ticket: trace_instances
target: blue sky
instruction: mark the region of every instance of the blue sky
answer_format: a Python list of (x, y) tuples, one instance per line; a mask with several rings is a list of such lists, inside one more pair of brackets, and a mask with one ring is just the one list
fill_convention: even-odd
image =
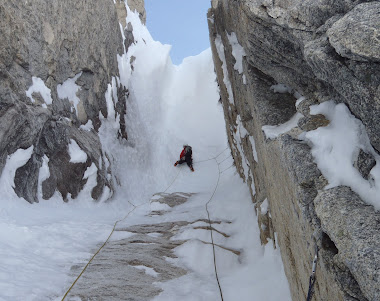
[(164, 44), (168, 44), (172, 45), (171, 53), (171, 57), (174, 64), (180, 64), (185, 57), (196, 55), (209, 47), (209, 41), (207, 21), (207, 10), (211, 5), (209, 0), (145, 0), (145, 6), (147, 13), (147, 26), (153, 38), (158, 41)]

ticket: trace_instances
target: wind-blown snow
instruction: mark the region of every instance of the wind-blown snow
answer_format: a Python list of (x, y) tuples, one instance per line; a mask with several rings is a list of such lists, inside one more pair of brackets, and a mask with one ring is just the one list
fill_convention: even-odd
[[(345, 104), (337, 104), (331, 101), (318, 105), (312, 106), (310, 111), (312, 115), (321, 114), (325, 115), (330, 122), (328, 126), (319, 128), (315, 130), (307, 132), (302, 138), (309, 142), (312, 148), (312, 154), (318, 167), (329, 182), (326, 189), (342, 185), (350, 186), (353, 191), (359, 194), (361, 198), (379, 210), (380, 208), (380, 157), (376, 152), (371, 145), (364, 126), (361, 121), (355, 118), (350, 112)], [(371, 171), (369, 180), (365, 180), (354, 166), (354, 163), (357, 159), (360, 149), (368, 153), (373, 155), (376, 160), (376, 165)]]
[[(218, 104), (219, 98), (210, 48), (197, 56), (186, 58), (180, 66), (173, 65), (169, 56), (170, 46), (154, 41), (145, 26), (141, 24), (138, 14), (128, 10), (127, 24), (131, 22), (136, 42), (122, 55), (118, 57), (120, 77), (112, 80), (105, 95), (108, 111), (107, 117), (100, 114), (102, 124), (99, 131), (103, 152), (100, 162), (113, 170), (115, 192), (112, 202), (102, 202), (110, 197), (110, 190), (106, 187), (99, 203), (92, 202), (91, 192), (97, 183), (97, 166), (93, 163), (86, 171), (84, 177), (87, 181), (84, 188), (74, 200), (68, 195), (69, 202), (64, 204), (58, 192), (49, 200), (43, 200), (39, 190), (39, 204), (32, 205), (17, 197), (11, 188), (15, 171), (29, 159), (34, 149), (20, 150), (9, 156), (0, 180), (1, 192), (11, 193), (9, 200), (2, 194), (0, 205), (0, 299), (31, 301), (60, 300), (75, 278), (70, 272), (71, 265), (84, 266), (92, 255), (95, 248), (106, 240), (115, 222), (123, 217), (133, 208), (131, 204), (145, 204), (128, 217), (123, 225), (153, 222), (148, 213), (159, 205), (149, 203), (152, 195), (157, 192), (162, 192), (173, 184), (168, 192), (179, 191), (197, 193), (189, 202), (173, 210), (165, 206), (167, 221), (176, 216), (191, 221), (206, 217), (205, 204), (214, 189), (218, 175), (218, 168), (215, 161), (202, 161), (215, 157), (224, 150), (221, 156), (217, 158), (221, 164), (222, 173), (219, 187), (210, 205), (211, 219), (234, 220), (232, 224), (225, 223), (215, 226), (218, 230), (229, 232), (230, 239), (217, 238), (218, 242), (232, 249), (243, 250), (241, 257), (222, 249), (217, 250), (221, 281), (225, 290), (226, 300), (252, 300), (252, 296), (257, 296), (258, 300), (290, 300), (290, 295), (279, 252), (270, 246), (261, 246), (255, 212), (248, 188), (237, 175), (228, 148), (222, 109)], [(219, 297), (212, 265), (211, 246), (198, 242), (203, 233), (184, 229), (182, 235), (193, 236), (186, 244), (174, 250), (178, 257), (177, 264), (186, 265), (189, 270), (188, 274), (175, 280), (159, 284), (164, 290), (157, 300), (214, 300)], [(129, 141), (116, 140), (120, 118), (114, 110), (116, 87), (119, 83), (129, 90), (127, 101), (126, 127)], [(185, 142), (193, 146), (194, 174), (185, 166), (173, 167)], [(77, 87), (73, 78), (60, 87), (62, 94), (75, 104)], [(40, 184), (50, 176), (48, 170), (49, 158), (43, 157), (39, 180)], [(71, 159), (83, 162), (85, 157), (78, 158), (80, 153), (71, 142)], [(80, 128), (84, 130), (93, 129), (90, 123)], [(130, 63), (132, 55), (136, 58), (131, 69)], [(238, 135), (247, 135), (242, 127)], [(113, 240), (125, 237), (116, 235)], [(143, 269), (150, 274), (154, 271)], [(276, 282), (276, 290), (271, 289)]]
[(79, 146), (75, 140), (71, 139), (70, 138), (70, 142), (68, 145), (68, 152), (70, 156), (70, 161), (68, 162), (75, 163), (85, 163), (87, 160), (87, 155)]
[(32, 76), (32, 81), (33, 83), (26, 92), (26, 94), (30, 99), (32, 102), (36, 102), (32, 95), (35, 92), (40, 94), (44, 100), (45, 104), (42, 105), (46, 108), (46, 105), (48, 105), (52, 104), (51, 89), (47, 88), (43, 80), (37, 77)]

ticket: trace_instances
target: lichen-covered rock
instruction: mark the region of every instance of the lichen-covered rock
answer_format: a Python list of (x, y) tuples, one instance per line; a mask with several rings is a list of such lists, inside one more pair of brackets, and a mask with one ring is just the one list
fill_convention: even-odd
[(376, 1), (368, 3), (364, 3), (357, 6), (343, 17), (333, 24), (331, 28), (328, 29), (327, 34), (330, 43), (334, 48), (338, 54), (346, 58), (366, 62), (370, 61), (375, 62), (380, 62), (380, 17), (380, 3)]
[(319, 114), (317, 115), (312, 115), (307, 117), (303, 117), (303, 118), (299, 120), (298, 125), (301, 129), (305, 131), (309, 131), (314, 130), (320, 127), (327, 126), (330, 122), (326, 118), (324, 115)]
[[(331, 123), (323, 115), (310, 115), (310, 106), (333, 99), (338, 102), (344, 102), (353, 114), (363, 122), (373, 146), (380, 152), (380, 68), (376, 58), (377, 52), (376, 35), (379, 28), (377, 14), (378, 2), (334, 0), (288, 0), (284, 1), (250, 0), (225, 1), (214, 0), (208, 14), (211, 47), (224, 111), (228, 139), (238, 172), (248, 184), (257, 209), (266, 198), (269, 202), (270, 221), (259, 212), (259, 223), (262, 228), (260, 235), (263, 243), (269, 238), (276, 239), (272, 230), (267, 231), (267, 223), (276, 232), (277, 242), (280, 247), (286, 274), (289, 281), (293, 300), (306, 300), (309, 279), (316, 246), (320, 247), (314, 300), (378, 300), (377, 289), (373, 280), (367, 285), (364, 280), (377, 266), (372, 267), (359, 260), (360, 254), (354, 255), (355, 259), (347, 255), (358, 241), (339, 245), (327, 229), (332, 226), (327, 218), (320, 219), (323, 210), (316, 211), (314, 203), (316, 198), (328, 183), (315, 164), (309, 147), (301, 138), (303, 133)], [(357, 168), (365, 178), (373, 166), (373, 159), (361, 154), (356, 161)], [(245, 56), (237, 57), (229, 38), (232, 33), (236, 35), (238, 42), (244, 49)], [(281, 123), (282, 127), (274, 127), (278, 133), (268, 140), (261, 128), (266, 125), (277, 126)], [(380, 248), (370, 238), (361, 237), (360, 246), (372, 246), (375, 254)], [(340, 223), (350, 223), (349, 216), (334, 209), (336, 219), (341, 218)], [(298, 112), (304, 116), (289, 128), (287, 123)], [(275, 92), (272, 86), (280, 83), (290, 88)], [(344, 32), (344, 26), (354, 26), (357, 22), (361, 24), (353, 31)], [(243, 72), (234, 68), (238, 60), (242, 62)], [(349, 204), (346, 209), (342, 200), (340, 210), (351, 211)], [(348, 43), (355, 33), (354, 46)], [(352, 270), (349, 262), (355, 262), (356, 270)], [(295, 95), (304, 97), (298, 104)]]
[(316, 211), (321, 221), (321, 225), (324, 232), (331, 238), (337, 249), (337, 259), (345, 266), (354, 277), (362, 289), (363, 293), (367, 299), (375, 301), (380, 299), (380, 213), (376, 212), (373, 207), (366, 204), (353, 192), (347, 187), (339, 187), (321, 192), (315, 200)]

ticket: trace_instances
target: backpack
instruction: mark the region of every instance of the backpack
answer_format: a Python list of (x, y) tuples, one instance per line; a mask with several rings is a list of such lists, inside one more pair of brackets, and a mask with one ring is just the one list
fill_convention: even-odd
[(188, 153), (188, 155), (192, 155), (192, 150), (191, 146), (186, 146), (185, 151), (186, 156)]

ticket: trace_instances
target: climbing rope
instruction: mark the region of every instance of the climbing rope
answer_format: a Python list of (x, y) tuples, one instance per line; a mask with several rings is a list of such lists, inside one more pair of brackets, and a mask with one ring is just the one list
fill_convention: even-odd
[(234, 166), (236, 165), (234, 164), (232, 164), (232, 165), (222, 171), (221, 170), (221, 174), (228, 170)]
[(171, 186), (173, 185), (177, 178), (181, 170), (182, 169), (178, 169), (178, 172), (176, 176), (173, 180), (171, 184), (167, 187), (163, 193), (166, 193), (167, 190), (170, 189)]
[(216, 156), (212, 158), (207, 159), (198, 161), (194, 161), (193, 163), (200, 163), (209, 161), (213, 160), (217, 158), (221, 155), (228, 149), (229, 149), (228, 145), (225, 149)]
[(118, 223), (126, 219), (137, 207), (141, 206), (142, 205), (136, 206), (131, 203), (134, 208), (130, 211), (129, 211), (125, 217), (115, 222), (112, 230), (107, 239), (102, 245), (91, 258), (78, 276), (70, 287), (67, 291), (62, 299), (62, 301), (64, 301), (67, 296), (71, 290), (80, 278), (87, 268), (92, 261), (95, 257), (103, 248), (108, 242), (114, 232), (116, 227)]
[[(206, 204), (206, 210), (210, 227), (210, 231), (211, 239), (213, 250), (214, 270), (220, 293), (221, 299), (223, 301), (223, 296), (217, 270), (216, 257), (215, 250), (215, 246), (213, 238), (213, 234), (212, 225), (208, 208), (208, 204), (210, 203), (214, 196), (218, 187), (221, 173), (220, 168), (220, 164), (226, 160), (232, 155), (230, 155), (222, 161), (220, 162), (217, 161), (217, 158), (225, 152), (229, 148), (227, 147), (223, 151), (213, 158), (205, 160), (194, 162), (199, 163), (213, 160), (217, 163), (218, 169), (218, 179), (214, 190), (212, 195), (209, 200)], [(130, 214), (137, 208), (149, 202), (150, 201), (137, 205), (137, 206), (132, 203), (128, 201), (134, 208), (128, 212), (122, 219), (116, 221), (113, 226), (112, 230), (107, 239), (102, 245), (94, 254), (91, 258), (78, 276), (67, 291), (63, 297), (61, 301), (64, 301), (67, 296), (90, 264), (96, 256), (103, 248), (107, 244), (110, 239), (116, 228), (117, 224), (127, 219)], [(171, 184), (165, 189), (164, 194), (172, 186), (180, 174), (180, 169)], [(232, 167), (231, 165), (228, 169)]]
[(213, 255), (214, 267), (215, 275), (219, 289), (221, 300), (223, 301), (223, 295), (219, 279), (217, 268), (216, 257), (214, 240), (213, 239), (213, 232), (212, 225), (208, 208), (209, 203), (210, 203), (214, 196), (218, 187), (220, 179), (221, 172), (220, 171), (220, 163), (218, 163), (216, 157), (214, 159), (217, 164), (218, 168), (218, 179), (214, 190), (209, 200), (206, 204), (206, 210), (210, 227), (210, 232), (211, 240), (213, 251)]
[(315, 256), (313, 260), (312, 267), (312, 272), (309, 279), (309, 286), (308, 293), (306, 301), (311, 301), (314, 293), (314, 286), (316, 279), (315, 274), (316, 270), (316, 266), (318, 258), (318, 247), (316, 246), (315, 252)]
[[(148, 203), (149, 202), (145, 202), (143, 203), (138, 205), (134, 205), (132, 202), (128, 201), (133, 207), (133, 209), (128, 212), (122, 219), (116, 221), (113, 226), (112, 230), (107, 239), (102, 245), (94, 254), (91, 258), (78, 276), (67, 291), (63, 297), (61, 301), (64, 301), (67, 296), (77, 282), (83, 274), (87, 268), (96, 256), (103, 248), (108, 242), (114, 232), (116, 228), (117, 224), (123, 221), (128, 218), (129, 215), (137, 208), (143, 205)], [(180, 172), (180, 169), (179, 171), (174, 179), (170, 185), (165, 189), (164, 193), (171, 187), (177, 178)]]

